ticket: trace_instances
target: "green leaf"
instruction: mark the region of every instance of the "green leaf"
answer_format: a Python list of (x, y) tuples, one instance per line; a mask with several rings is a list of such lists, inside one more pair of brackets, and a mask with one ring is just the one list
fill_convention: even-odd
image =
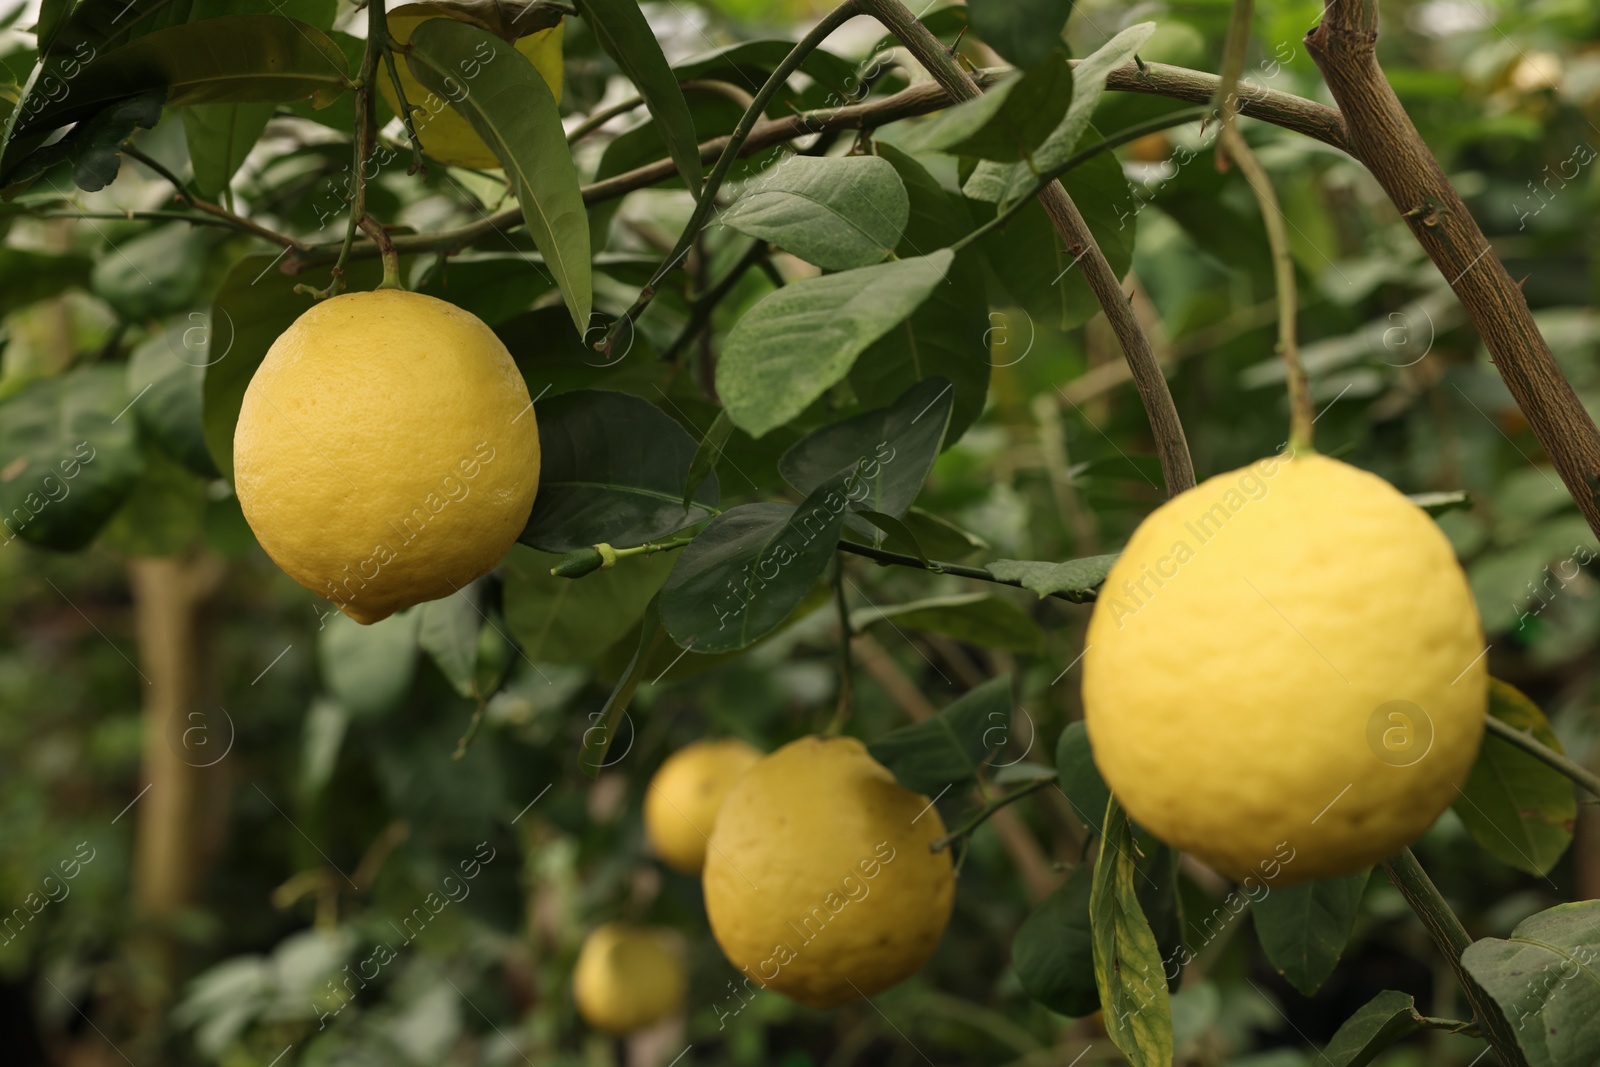
[(1108, 806), (1098, 862), (1095, 867), (1090, 907), (1095, 980), (1102, 1006), (1107, 1035), (1134, 1067), (1171, 1067), (1174, 1056), (1170, 1005), (1162, 958), (1154, 933), (1142, 910), (1135, 888), (1135, 842), (1127, 816), (1114, 800)]
[(1058, 593), (1064, 593), (1077, 602), (1084, 603), (1094, 600), (1097, 589), (1104, 581), (1117, 557), (1117, 553), (1052, 563), (1037, 561), (998, 560), (985, 565), (985, 569), (996, 578), (1009, 582), (1016, 581), (1042, 598)]
[(966, 643), (982, 647), (999, 648), (1018, 653), (1039, 653), (1044, 637), (1037, 624), (1008, 600), (993, 594), (977, 592), (925, 599), (897, 605), (868, 607), (852, 613), (849, 624), (855, 631), (881, 621), (892, 620), (896, 627), (941, 633)]
[(915, 499), (939, 454), (950, 416), (953, 387), (937, 377), (912, 386), (890, 406), (873, 410), (816, 430), (786, 451), (779, 461), (779, 469), (786, 481), (800, 492), (809, 494), (828, 480), (850, 475), (854, 489), (848, 496), (853, 510), (881, 512), (897, 518), (904, 514)]
[(968, 0), (967, 13), (972, 28), (981, 40), (1018, 68), (1030, 68), (1047, 59), (1050, 53), (1061, 46), (1062, 34), (1073, 8), (1073, 0)]
[(820, 578), (835, 548), (847, 508), (841, 482), (829, 482), (815, 490), (799, 508), (777, 503), (754, 503), (733, 508), (716, 517), (680, 554), (662, 592), (661, 610), (663, 623), (677, 645), (705, 654), (745, 648), (781, 624)]
[(182, 115), (195, 184), (203, 196), (214, 198), (228, 188), (233, 177), (262, 134), (275, 109), (273, 104), (204, 104), (185, 108)]
[(975, 780), (981, 765), (996, 745), (1003, 744), (1012, 716), (1011, 675), (996, 677), (973, 689), (929, 719), (893, 730), (868, 746), (872, 757), (890, 769), (903, 787), (932, 796), (940, 795), (948, 788)]
[(61, 377), (34, 382), (0, 401), (0, 517), (6, 543), (18, 536), (36, 545), (72, 551), (87, 545), (127, 498), (142, 470), (143, 461), (136, 442), (135, 420), (125, 412), (131, 399), (125, 390), (125, 372), (121, 367), (105, 365), (75, 370)]
[(100, 542), (128, 555), (150, 557), (169, 557), (182, 555), (201, 538), (207, 505), (206, 486), (203, 480), (156, 449), (146, 447), (144, 469), (121, 507), (101, 531)]
[(790, 156), (748, 182), (733, 203), (717, 217), (717, 221), (751, 237), (764, 240), (824, 269), (836, 270), (862, 267), (884, 261), (898, 245), (910, 212), (907, 193), (893, 165), (877, 156), (824, 157)]
[(693, 438), (670, 416), (642, 398), (618, 392), (579, 390), (550, 397), (537, 407), (541, 454), (539, 489), (530, 518), (519, 540), (544, 552), (563, 553), (603, 542), (625, 548), (657, 539), (710, 517), (720, 496), (714, 474), (695, 493), (697, 505), (686, 509), (683, 504), (684, 489), (696, 449)]
[(640, 616), (661, 587), (674, 561), (666, 554), (630, 558), (609, 569), (598, 571), (576, 581), (552, 576), (549, 572), (559, 557), (518, 545), (506, 556), (503, 604), (507, 625), (529, 660), (536, 663), (593, 663), (638, 624)]
[(302, 798), (312, 798), (321, 792), (331, 778), (350, 722), (350, 713), (339, 703), (326, 697), (317, 697), (312, 701), (305, 718), (300, 769), (299, 791)]
[(1418, 1013), (1412, 996), (1394, 990), (1385, 990), (1372, 999), (1341, 1025), (1322, 1054), (1331, 1067), (1364, 1067), (1375, 1059), (1378, 1054), (1397, 1041), (1422, 1028), (1422, 1016)]
[(165, 89), (168, 107), (210, 103), (285, 103), (310, 98), (329, 100), (343, 92), (348, 82), (343, 54), (322, 30), (279, 14), (235, 14), (159, 29), (87, 62), (58, 102), (44, 107), (18, 124), (16, 136), (53, 129), (97, 113), (110, 103), (151, 90)]
[(179, 322), (156, 334), (133, 350), (127, 368), (129, 397), (139, 397), (133, 408), (140, 429), (168, 454), (199, 475), (213, 477), (218, 473), (205, 444), (203, 416), (203, 395), (205, 368), (184, 345), (185, 334), (205, 317), (194, 312), (188, 323)]
[[(493, 327), (529, 309), (534, 302), (556, 287), (543, 263), (524, 253), (470, 253), (443, 258), (416, 291), (442, 299), (470, 312)], [(600, 357), (586, 348), (585, 354), (597, 363)]]
[[(856, 361), (849, 375), (850, 386), (865, 405), (887, 405), (916, 383), (939, 377), (954, 385), (953, 411), (943, 447), (951, 446), (977, 418), (985, 405), (990, 375), (988, 338), (990, 323), (984, 280), (975, 249), (958, 255), (946, 274), (948, 284), (938, 289), (937, 297), (924, 302), (911, 316), (873, 343)], [(896, 254), (905, 259), (955, 242), (971, 228), (971, 218), (959, 199), (946, 192), (934, 177), (911, 156), (884, 142), (877, 146), (879, 155), (893, 165), (909, 195), (909, 219)]]
[(665, 630), (660, 623), (659, 595), (649, 601), (641, 622), (638, 646), (600, 712), (591, 717), (595, 723), (583, 733), (579, 765), (591, 777), (596, 777), (606, 764), (606, 757), (637, 687), (649, 672), (652, 655), (667, 644)]
[(0, 317), (41, 301), (60, 296), (70, 289), (87, 289), (94, 263), (88, 256), (72, 253), (57, 255), (9, 247), (0, 248)]
[(695, 494), (707, 479), (714, 476), (717, 464), (734, 429), (733, 423), (724, 410), (720, 410), (697, 447), (685, 482), (682, 505), (686, 511), (691, 505)]
[(1334, 970), (1348, 942), (1371, 869), (1353, 875), (1284, 887), (1268, 886), (1266, 895), (1255, 903), (1252, 911), (1258, 938), (1269, 961), (1301, 994), (1311, 997)]
[[(1547, 875), (1570, 845), (1577, 814), (1577, 801), (1573, 783), (1563, 774), (1504, 739), (1489, 734), (1485, 736), (1477, 760), (1453, 808), (1475, 840), (1494, 857), (1512, 867), (1539, 876)], [(1533, 736), (1543, 744), (1561, 753), (1562, 747), (1542, 712), (1527, 696), (1500, 680), (1490, 679), (1489, 714)]]
[(329, 693), (355, 718), (376, 718), (395, 708), (410, 690), (417, 658), (418, 611), (406, 610), (369, 625), (360, 624), (338, 612), (329, 612), (318, 635), (318, 658), (322, 680)]
[(699, 145), (691, 115), (676, 74), (669, 66), (657, 38), (635, 0), (577, 0), (578, 11), (602, 47), (635, 85), (657, 123), (672, 158), (689, 189), (698, 197), (702, 179)]
[(193, 306), (207, 278), (210, 235), (186, 224), (174, 223), (142, 231), (129, 239), (111, 243), (95, 266), (90, 279), (94, 294), (109, 303), (124, 318), (136, 321), (177, 313)]
[(943, 282), (954, 255), (942, 248), (928, 255), (801, 280), (770, 293), (749, 310), (729, 332), (716, 373), (717, 389), (734, 424), (757, 438), (791, 420), (847, 374), (864, 349), (904, 320)]
[(1086, 726), (1081, 720), (1067, 725), (1059, 737), (1056, 750), (1056, 762), (1058, 783), (1077, 816), (1092, 833), (1101, 834), (1103, 817), (1111, 794), (1095, 764)]
[(1070, 1017), (1088, 1016), (1100, 1008), (1099, 994), (1094, 980), (1093, 945), (1089, 914), (1094, 868), (1081, 862), (1061, 885), (1057, 887), (1024, 919), (1012, 942), (1012, 963), (1023, 989), (1034, 1000), (1051, 1010)]
[(490, 696), (478, 683), (479, 655), (482, 631), (486, 629), (485, 596), (487, 583), (481, 578), (450, 596), (417, 606), (418, 645), (432, 660), (460, 695), (467, 698)]
[(1484, 938), (1468, 946), (1460, 959), (1464, 968), (1495, 1000), (1513, 1031), (1531, 1067), (1571, 1067), (1576, 1064), (1600, 1062), (1600, 900), (1561, 904), (1522, 921), (1508, 939)]
[(920, 508), (912, 507), (900, 519), (864, 512), (859, 514), (886, 536), (879, 536), (876, 531), (870, 536), (846, 529), (845, 539), (857, 543), (867, 544), (927, 560), (954, 562), (988, 546), (983, 540), (953, 524)]
[(530, 234), (563, 295), (579, 334), (588, 330), (592, 301), (589, 229), (578, 178), (554, 97), (540, 72), (514, 46), (478, 27), (446, 17), (424, 21), (413, 33), (406, 63), (420, 83), (450, 102), (495, 153), (518, 197)]
[(8, 188), (39, 176), (60, 163), (71, 163), (73, 184), (86, 191), (97, 191), (110, 184), (120, 169), (122, 145), (136, 128), (152, 128), (160, 121), (165, 93), (163, 89), (154, 89), (108, 104), (97, 112), (82, 119), (61, 140), (39, 148), (7, 169), (2, 181)]
[(911, 139), (917, 148), (1013, 164), (1020, 160), (1031, 160), (1055, 129), (1074, 98), (1074, 74), (1063, 50), (1053, 48), (1040, 63), (995, 85), (977, 97), (947, 109), (917, 129)]

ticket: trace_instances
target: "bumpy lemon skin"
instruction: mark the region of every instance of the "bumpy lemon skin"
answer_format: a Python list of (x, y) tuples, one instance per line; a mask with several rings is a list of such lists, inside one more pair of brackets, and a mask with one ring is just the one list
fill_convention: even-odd
[[(500, 161), (474, 130), (468, 120), (415, 79), (401, 56), (396, 68), (408, 103), (413, 108), (413, 121), (421, 147), (430, 158), (447, 165), (478, 169), (499, 169)], [(562, 96), (564, 73), (563, 46), (563, 23), (518, 39), (514, 47), (534, 64), (559, 104)], [(407, 44), (416, 27), (429, 18), (444, 17), (430, 4), (407, 4), (387, 14), (387, 25), (392, 40), (401, 45)], [(388, 74), (379, 71), (379, 91), (391, 110), (399, 115), (400, 103)]]
[(665, 760), (652, 778), (646, 793), (643, 812), (646, 834), (653, 852), (671, 867), (685, 874), (698, 875), (703, 868), (709, 838), (722, 804), (739, 777), (762, 759), (762, 752), (739, 739), (694, 742), (677, 751)]
[(1324, 456), (1273, 457), (1209, 480), (1161, 506), (1140, 525), (1102, 587), (1088, 628), (1082, 678), (1085, 716), (1096, 764), (1132, 818), (1175, 847), (1187, 850), (1230, 878), (1284, 885), (1348, 874), (1388, 858), (1423, 833), (1456, 796), (1481, 743), (1488, 700), (1483, 638), (1472, 593), (1447, 540), (1428, 516), (1382, 479)]
[(907, 790), (853, 738), (806, 737), (786, 745), (751, 768), (730, 791), (714, 827), (702, 877), (706, 907), (713, 934), (729, 961), (746, 976), (747, 988), (771, 988), (813, 1008), (828, 1008), (887, 989), (915, 973), (935, 950), (948, 923), (953, 903), (954, 877), (949, 851), (930, 852), (929, 844), (946, 833), (928, 798)]
[(653, 1025), (682, 1008), (688, 983), (683, 963), (666, 930), (611, 922), (593, 930), (582, 945), (573, 975), (574, 998), (581, 1017), (592, 1027), (615, 1033), (627, 1033)]
[(286, 573), (360, 623), (372, 623), (415, 603), (450, 595), (497, 565), (525, 526), (538, 486), (540, 455), (537, 425), (526, 385), (504, 345), (482, 321), (460, 308), (428, 296), (394, 290), (343, 294), (312, 306), (275, 341), (246, 389), (234, 438), (235, 489), (247, 520), (266, 552)]

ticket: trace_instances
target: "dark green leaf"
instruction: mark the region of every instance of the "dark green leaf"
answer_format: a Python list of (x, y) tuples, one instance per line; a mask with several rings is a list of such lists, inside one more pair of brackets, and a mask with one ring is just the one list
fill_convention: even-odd
[(332, 775), (350, 722), (350, 713), (336, 701), (323, 696), (313, 700), (306, 714), (300, 769), (299, 790), (303, 798), (315, 797), (326, 786)]
[(70, 289), (88, 288), (93, 261), (85, 255), (69, 254), (54, 255), (17, 248), (0, 248), (0, 315), (6, 315), (36, 302), (58, 296)]
[(127, 319), (138, 321), (179, 312), (193, 306), (206, 280), (208, 233), (180, 222), (147, 230), (129, 239), (112, 243), (95, 266), (91, 276), (92, 291)]
[(136, 442), (135, 419), (126, 410), (131, 398), (125, 390), (125, 373), (120, 366), (96, 366), (73, 371), (61, 377), (39, 381), (20, 389), (0, 403), (0, 518), (7, 542), (16, 537), (46, 547), (73, 551), (89, 543), (132, 491), (144, 464)]
[(1011, 164), (1030, 159), (1056, 128), (1073, 100), (1073, 72), (1062, 49), (1052, 49), (1039, 64), (1003, 81), (978, 96), (941, 113), (916, 131), (913, 141), (921, 148)]
[(733, 422), (756, 438), (790, 421), (848, 373), (860, 353), (910, 315), (943, 281), (954, 256), (943, 248), (928, 255), (802, 280), (772, 292), (749, 310), (729, 332), (716, 373), (717, 389)]
[(1061, 734), (1056, 747), (1056, 763), (1059, 786), (1071, 805), (1076, 815), (1091, 832), (1100, 835), (1105, 810), (1111, 794), (1095, 764), (1086, 725), (1079, 721), (1068, 724)]
[[(1507, 741), (1488, 733), (1454, 809), (1477, 843), (1503, 863), (1536, 876), (1548, 874), (1570, 845), (1577, 814), (1577, 802), (1573, 784), (1566, 776)], [(1561, 745), (1538, 706), (1513, 687), (1491, 678), (1489, 714), (1533, 736), (1544, 745), (1560, 753)]]
[(207, 503), (206, 482), (158, 450), (147, 447), (144, 451), (144, 468), (125, 501), (101, 532), (100, 542), (128, 555), (147, 557), (169, 557), (183, 555), (201, 537)]
[(469, 698), (480, 694), (475, 684), (480, 637), (485, 621), (482, 604), (485, 582), (481, 579), (450, 596), (420, 605), (416, 608), (419, 647), (426, 652), (461, 696)]
[(1136, 895), (1156, 941), (1169, 991), (1176, 992), (1182, 980), (1181, 963), (1187, 959), (1182, 903), (1178, 882), (1178, 852), (1141, 830), (1135, 837), (1139, 852), (1137, 862)]
[(650, 600), (641, 621), (638, 646), (600, 712), (590, 717), (595, 723), (583, 733), (579, 765), (592, 778), (606, 765), (606, 756), (620, 728), (622, 718), (639, 684), (648, 674), (653, 653), (668, 644), (660, 618), (660, 595)]
[(177, 323), (136, 347), (128, 360), (128, 396), (139, 397), (133, 408), (140, 428), (162, 449), (198, 475), (215, 476), (217, 471), (205, 444), (203, 417), (204, 366), (184, 344), (184, 335), (205, 317), (196, 312), (188, 323)]
[[(850, 384), (862, 403), (879, 406), (889, 404), (914, 384), (939, 376), (954, 385), (954, 402), (944, 447), (951, 446), (983, 411), (991, 373), (988, 340), (990, 321), (979, 257), (971, 250), (958, 256), (947, 272), (947, 284), (936, 288), (935, 295), (861, 354), (849, 375)], [(951, 195), (911, 156), (887, 144), (878, 145), (879, 155), (894, 166), (909, 194), (909, 221), (896, 253), (903, 259), (955, 242), (971, 227), (971, 218), (959, 200)]]
[[(530, 255), (510, 252), (504, 253), (467, 253), (443, 259), (416, 291), (445, 300), (475, 315), (491, 326), (496, 326), (531, 307), (538, 298), (555, 287), (551, 275), (542, 262)], [(589, 357), (598, 362), (600, 357), (589, 350)]]
[(198, 104), (185, 109), (182, 115), (195, 184), (203, 196), (215, 197), (228, 187), (233, 177), (259, 139), (276, 107), (271, 104), (229, 104)]
[(541, 402), (537, 409), (541, 454), (539, 489), (529, 520), (519, 540), (542, 551), (560, 554), (603, 542), (622, 547), (649, 542), (708, 518), (718, 501), (718, 486), (714, 475), (707, 479), (694, 496), (699, 505), (685, 510), (681, 499), (696, 448), (693, 438), (671, 417), (644, 399), (615, 391), (581, 390), (557, 395)]
[(932, 796), (975, 779), (981, 764), (998, 744), (1003, 744), (1012, 716), (1011, 675), (996, 677), (963, 695), (932, 718), (893, 730), (868, 746), (872, 757), (890, 769), (903, 787)]
[(120, 169), (122, 145), (136, 128), (153, 128), (160, 120), (165, 90), (155, 89), (108, 104), (102, 110), (81, 120), (60, 140), (36, 150), (8, 168), (2, 180), (6, 186), (16, 185), (39, 176), (60, 163), (71, 163), (73, 184), (86, 191), (96, 191), (112, 183)]
[(950, 562), (958, 561), (989, 545), (984, 540), (946, 520), (917, 507), (912, 507), (899, 519), (902, 525), (915, 541), (912, 547), (899, 547), (893, 531), (882, 546), (890, 550), (918, 554), (914, 550), (917, 546), (932, 559)]
[(1312, 997), (1335, 968), (1349, 940), (1371, 869), (1353, 875), (1284, 887), (1268, 886), (1266, 894), (1253, 905), (1254, 924), (1262, 947), (1269, 961), (1303, 995)]
[(1066, 593), (1079, 602), (1094, 600), (1095, 592), (1104, 581), (1117, 557), (1117, 553), (1065, 561), (1055, 564), (1039, 561), (998, 560), (985, 565), (985, 569), (997, 578), (1009, 582), (1016, 581), (1042, 598), (1058, 593)]
[[(871, 544), (876, 547), (899, 546), (888, 550), (914, 556), (931, 570), (936, 568), (936, 563), (922, 547), (915, 533), (903, 522), (894, 516), (868, 509), (859, 511), (847, 521), (845, 540), (857, 543)], [(854, 529), (857, 519), (866, 521), (870, 530), (870, 535)]]
[(695, 452), (684, 487), (682, 505), (686, 511), (691, 505), (694, 495), (707, 479), (714, 476), (718, 461), (735, 427), (725, 410), (719, 410), (715, 419), (704, 435)]
[(70, 91), (18, 124), (17, 135), (52, 129), (96, 113), (112, 102), (152, 90), (166, 89), (168, 107), (208, 103), (283, 103), (310, 98), (329, 101), (343, 91), (347, 83), (344, 55), (322, 30), (278, 14), (237, 14), (172, 26), (148, 34), (88, 62), (70, 83)]
[(1174, 1057), (1170, 1002), (1160, 949), (1143, 912), (1135, 888), (1135, 844), (1131, 827), (1121, 807), (1113, 801), (1108, 807), (1099, 858), (1095, 868), (1090, 908), (1095, 978), (1107, 1035), (1134, 1067), (1170, 1067)]
[(738, 197), (716, 220), (742, 233), (769, 242), (809, 262), (832, 271), (860, 267), (882, 262), (898, 245), (908, 218), (909, 206), (906, 191), (892, 164), (876, 156), (826, 157), (791, 156), (758, 175), (740, 191)]
[(579, 334), (588, 330), (592, 299), (589, 228), (577, 175), (554, 96), (540, 72), (514, 46), (477, 26), (447, 18), (425, 20), (413, 33), (406, 63), (420, 83), (450, 102), (495, 153), (517, 195), (530, 234), (560, 288)]
[(328, 614), (318, 635), (318, 658), (323, 684), (336, 700), (356, 718), (378, 717), (395, 708), (409, 690), (415, 670), (417, 654), (418, 611), (406, 610), (369, 625), (360, 624), (336, 611)]
[(557, 663), (593, 663), (638, 624), (641, 615), (664, 581), (674, 561), (667, 553), (627, 559), (610, 569), (602, 570), (577, 580), (554, 577), (548, 572), (559, 558), (518, 545), (507, 555), (503, 602), (507, 625), (530, 661)]
[(854, 490), (849, 497), (853, 509), (881, 512), (897, 518), (906, 512), (921, 489), (940, 450), (948, 423), (952, 401), (952, 386), (942, 379), (932, 378), (911, 387), (890, 406), (871, 411), (816, 430), (785, 452), (778, 464), (784, 479), (801, 493), (810, 493), (825, 482), (851, 473)]
[(1094, 981), (1093, 946), (1088, 914), (1094, 871), (1088, 863), (1080, 863), (1064, 883), (1053, 890), (1020, 925), (1012, 944), (1013, 967), (1024, 990), (1033, 999), (1053, 1011), (1075, 1018), (1091, 1014), (1100, 1007), (1099, 994)]
[(664, 137), (670, 154), (689, 189), (698, 196), (702, 178), (699, 146), (692, 117), (675, 73), (669, 66), (656, 37), (635, 0), (577, 0), (579, 12), (602, 46), (638, 89)]
[(1342, 1024), (1323, 1052), (1323, 1057), (1333, 1067), (1364, 1067), (1390, 1045), (1421, 1028), (1421, 1016), (1416, 1010), (1413, 996), (1387, 989), (1376, 996)]
[(1062, 33), (1073, 8), (1073, 0), (968, 0), (967, 13), (974, 33), (997, 53), (1019, 68), (1030, 68), (1043, 61), (1062, 44)]
[(978, 647), (999, 648), (1020, 653), (1036, 653), (1040, 651), (1043, 635), (1036, 623), (1009, 601), (1000, 596), (980, 592), (931, 598), (895, 605), (869, 607), (852, 613), (850, 621), (852, 629), (859, 630), (880, 621), (891, 620), (897, 628), (937, 632)]
[(1462, 967), (1494, 998), (1512, 1029), (1531, 1067), (1569, 1067), (1600, 1062), (1600, 899), (1559, 905), (1520, 922), (1508, 939), (1484, 938), (1468, 946), (1461, 958)]

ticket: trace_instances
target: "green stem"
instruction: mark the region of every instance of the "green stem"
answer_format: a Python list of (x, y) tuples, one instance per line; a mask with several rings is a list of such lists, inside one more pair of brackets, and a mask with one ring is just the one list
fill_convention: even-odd
[(1278, 351), (1285, 364), (1291, 417), (1288, 446), (1290, 455), (1313, 451), (1313, 426), (1315, 415), (1310, 397), (1308, 378), (1299, 353), (1296, 328), (1297, 298), (1294, 261), (1286, 221), (1270, 178), (1234, 122), (1222, 127), (1219, 133), (1219, 145), (1222, 151), (1238, 165), (1256, 197), (1267, 235), (1273, 263), (1279, 327)]
[[(1027, 588), (1018, 580), (1002, 579), (982, 569), (938, 561), (924, 561), (916, 557), (869, 546), (841, 540), (837, 546), (840, 550), (863, 556), (881, 563), (903, 566), (939, 573), (947, 573), (960, 577), (1020, 588)], [(1093, 592), (1065, 590), (1048, 595), (1074, 603), (1081, 604), (1093, 602), (1097, 597)]]
[(853, 704), (853, 665), (851, 649), (851, 641), (854, 636), (850, 622), (844, 587), (844, 557), (836, 552), (834, 563), (833, 585), (839, 624), (840, 691), (834, 715), (824, 732), (824, 736), (838, 736), (851, 715)]
[(1223, 66), (1212, 102), (1222, 131), (1228, 129), (1238, 109), (1237, 87), (1242, 75), (1249, 40), (1254, 0), (1234, 0), (1224, 46)]
[(1466, 971), (1461, 963), (1461, 955), (1472, 942), (1471, 937), (1408, 847), (1383, 865), (1385, 872), (1415, 913), (1454, 972), (1474, 1010), (1475, 1020), (1484, 1030), (1486, 1038), (1507, 1067), (1528, 1067), (1517, 1043), (1497, 1005)]
[(705, 294), (696, 298), (690, 312), (689, 320), (674, 340), (661, 355), (662, 361), (671, 362), (708, 325), (715, 310), (749, 270), (765, 259), (771, 253), (766, 242), (758, 240)]
[(930, 843), (929, 847), (932, 852), (942, 851), (956, 841), (971, 834), (997, 811), (1032, 793), (1055, 784), (1056, 779), (1054, 775), (1038, 779), (989, 801), (976, 813), (947, 835)]
[(1033, 187), (990, 220), (973, 230), (950, 246), (952, 251), (959, 251), (989, 233), (1006, 225), (1064, 174), (1097, 156), (1152, 133), (1200, 120), (1208, 113), (1207, 107), (1197, 106), (1173, 112), (1123, 130), (1069, 157), (1057, 165), (1041, 173)]
[[(369, 215), (363, 215), (358, 224), (360, 229), (377, 245), (380, 251), (383, 270), (383, 277), (376, 289), (392, 289), (404, 291), (404, 286), (401, 281), (398, 254), (384, 227)], [(374, 4), (380, 0), (371, 0)]]
[(1530, 735), (1493, 716), (1488, 716), (1486, 722), (1488, 732), (1516, 746), (1565, 775), (1596, 798), (1600, 796), (1600, 776), (1563, 754), (1544, 745)]
[(396, 94), (402, 119), (413, 153), (413, 162), (407, 174), (420, 174), (426, 179), (427, 171), (411, 105), (408, 100), (399, 73), (392, 41), (388, 34), (386, 19), (382, 0), (369, 0), (372, 7), (380, 8), (376, 19), (382, 23), (381, 50), (386, 69)]
[(620, 331), (635, 322), (651, 303), (661, 282), (687, 253), (714, 210), (717, 193), (735, 161), (739, 158), (741, 147), (763, 115), (767, 105), (808, 56), (814, 51), (840, 26), (858, 14), (858, 0), (846, 1), (827, 15), (802, 38), (772, 73), (756, 94), (734, 129), (696, 198), (696, 206), (674, 247), (643, 288), (632, 306), (611, 326), (606, 338), (595, 347), (608, 349)]

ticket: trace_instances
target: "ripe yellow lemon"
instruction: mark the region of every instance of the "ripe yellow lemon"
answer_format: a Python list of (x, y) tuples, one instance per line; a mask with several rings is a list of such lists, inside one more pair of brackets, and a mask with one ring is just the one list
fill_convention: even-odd
[(705, 860), (708, 840), (722, 804), (738, 778), (763, 757), (760, 751), (738, 739), (695, 742), (670, 755), (651, 780), (644, 802), (644, 827), (654, 853), (670, 866), (686, 874), (700, 874)]
[(946, 833), (940, 817), (927, 798), (905, 789), (853, 738), (806, 737), (788, 744), (747, 771), (729, 793), (713, 829), (702, 878), (711, 930), (729, 961), (747, 977), (746, 986), (771, 988), (813, 1008), (828, 1008), (887, 989), (916, 972), (937, 947), (952, 913), (954, 877), (949, 851), (930, 852), (929, 844)]
[[(481, 169), (500, 168), (499, 159), (481, 139), (466, 118), (416, 80), (402, 56), (396, 67), (408, 104), (413, 110), (413, 121), (421, 147), (429, 157), (447, 165)], [(560, 104), (563, 84), (563, 24), (521, 37), (514, 47), (533, 63)], [(418, 25), (430, 18), (450, 16), (431, 3), (407, 4), (388, 13), (387, 24), (391, 39), (399, 45), (406, 45)], [(380, 93), (390, 109), (399, 114), (401, 105), (386, 71), (380, 70), (378, 80)]]
[(1351, 873), (1391, 856), (1420, 835), (1455, 798), (1480, 748), (1488, 698), (1483, 636), (1471, 591), (1446, 538), (1428, 516), (1382, 479), (1315, 454), (1269, 459), (1211, 479), (1165, 503), (1140, 524), (1103, 586), (1087, 632), (1083, 685), (1085, 716), (1097, 766), (1133, 819), (1173, 846), (1191, 852), (1230, 878), (1284, 885)]
[(242, 510), (263, 548), (286, 573), (360, 623), (372, 623), (415, 603), (450, 595), (497, 564), (525, 526), (538, 485), (540, 452), (536, 422), (526, 385), (504, 345), (480, 319), (442, 300), (396, 289), (339, 295), (312, 306), (275, 341), (246, 389), (234, 437), (235, 483)]
[(581, 946), (572, 981), (578, 1012), (591, 1027), (617, 1033), (626, 1033), (652, 1025), (681, 1008), (688, 985), (684, 966), (667, 930), (612, 922), (594, 929)]

